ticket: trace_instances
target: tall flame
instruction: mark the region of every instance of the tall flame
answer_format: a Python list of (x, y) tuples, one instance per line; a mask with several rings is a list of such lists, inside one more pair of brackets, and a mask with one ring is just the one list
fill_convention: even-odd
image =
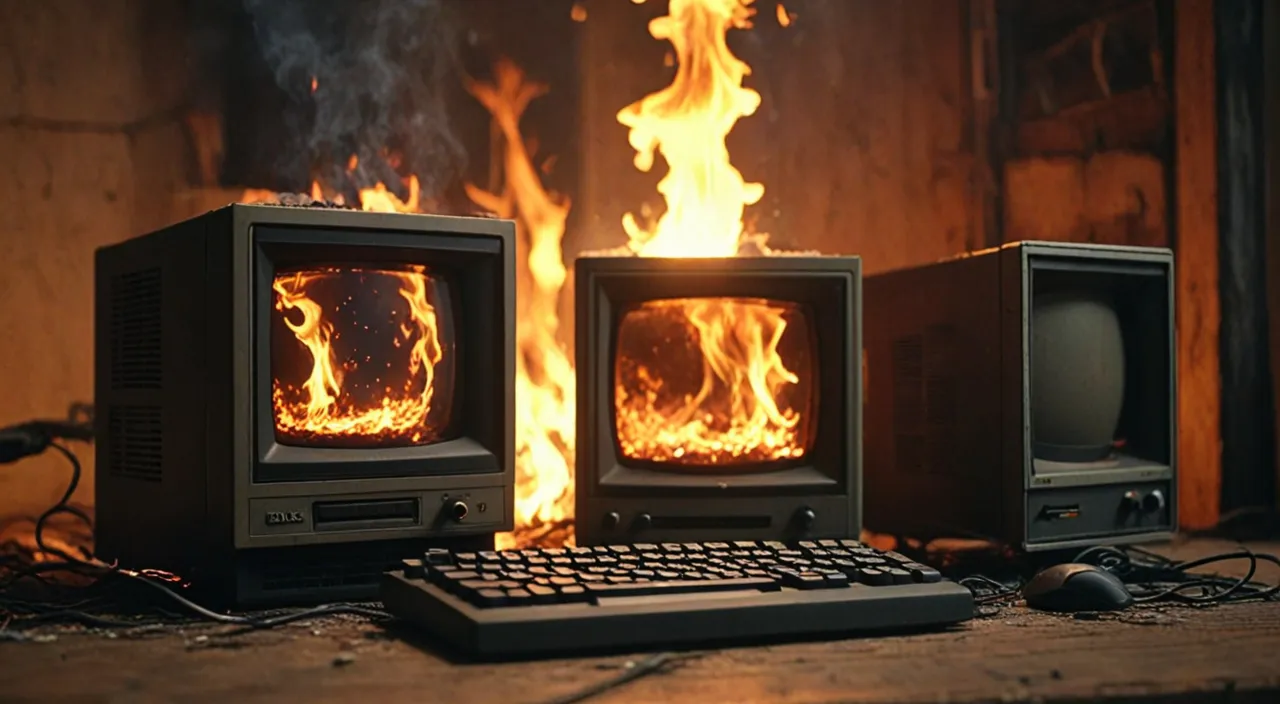
[(516, 377), (516, 462), (515, 533), (497, 537), (500, 549), (536, 543), (544, 544), (572, 540), (573, 478), (575, 371), (559, 339), (558, 299), (567, 276), (561, 244), (570, 205), (568, 199), (545, 190), (518, 125), (529, 103), (546, 92), (546, 85), (528, 81), (519, 67), (507, 59), (496, 62), (494, 83), (467, 81), (467, 90), (488, 109), (503, 136), (505, 191), (498, 195), (467, 184), (467, 193), (474, 202), (505, 218), (517, 218), (519, 240), (527, 246), (527, 271), (520, 271)]
[(736, 255), (743, 240), (743, 208), (759, 201), (764, 191), (762, 184), (747, 183), (731, 162), (725, 140), (739, 118), (754, 114), (760, 103), (760, 94), (742, 85), (751, 68), (731, 53), (725, 41), (729, 28), (750, 28), (754, 0), (671, 0), (668, 15), (651, 20), (649, 30), (654, 39), (670, 41), (676, 53), (677, 73), (671, 85), (621, 110), (616, 118), (629, 129), (629, 142), (636, 151), (635, 166), (646, 173), (653, 167), (655, 152), (662, 155), (670, 169), (657, 186), (668, 208), (652, 228), (644, 228), (631, 213), (622, 221), (631, 248), (640, 256), (723, 257)]
[[(659, 152), (669, 167), (658, 186), (667, 208), (652, 228), (643, 228), (631, 213), (622, 220), (632, 251), (643, 257), (733, 257), (746, 242), (742, 217), (745, 207), (761, 200), (763, 185), (747, 182), (731, 162), (725, 139), (739, 119), (753, 114), (760, 104), (760, 94), (742, 85), (751, 68), (731, 53), (725, 39), (730, 28), (750, 28), (754, 0), (670, 0), (668, 14), (649, 24), (652, 37), (672, 43), (678, 67), (673, 84), (621, 110), (617, 120), (630, 128), (629, 142), (636, 150), (635, 167), (650, 171)], [(801, 457), (806, 449), (800, 421), (808, 409), (779, 403), (802, 380), (783, 359), (778, 347), (788, 326), (786, 305), (778, 302), (727, 298), (674, 299), (651, 311), (681, 318), (701, 352), (701, 382), (692, 393), (677, 393), (671, 379), (682, 372), (668, 355), (645, 362), (619, 358), (618, 364), (634, 366), (641, 388), (633, 388), (622, 374), (616, 377), (615, 410), (619, 438), (643, 459), (702, 464)], [(801, 362), (810, 351), (800, 351)]]

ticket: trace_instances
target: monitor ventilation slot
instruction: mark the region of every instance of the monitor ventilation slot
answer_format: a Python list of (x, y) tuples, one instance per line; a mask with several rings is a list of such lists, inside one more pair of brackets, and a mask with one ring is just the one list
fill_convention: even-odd
[(896, 465), (899, 471), (910, 473), (923, 473), (926, 467), (924, 414), (925, 410), (924, 361), (924, 343), (922, 335), (910, 335), (894, 341), (892, 347), (893, 421)]
[(892, 365), (894, 395), (893, 418), (896, 464), (898, 471), (914, 473), (948, 474), (958, 470), (956, 461), (959, 393), (954, 372), (955, 331), (943, 326), (932, 326), (923, 333), (903, 337), (893, 342)]
[(109, 335), (111, 388), (116, 389), (160, 389), (162, 381), (162, 287), (161, 272), (157, 267), (116, 276), (110, 283), (109, 296)]
[(113, 476), (151, 482), (159, 482), (162, 478), (162, 413), (158, 406), (116, 405), (108, 408), (108, 472)]

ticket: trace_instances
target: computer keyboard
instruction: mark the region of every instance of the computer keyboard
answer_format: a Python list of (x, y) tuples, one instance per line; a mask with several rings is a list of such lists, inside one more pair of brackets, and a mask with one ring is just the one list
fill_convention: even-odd
[(792, 543), (762, 541), (644, 544), (468, 553), (432, 550), (384, 576), (382, 594), (386, 608), (397, 617), (431, 632), (455, 648), (475, 655), (514, 657), (603, 648), (620, 649), (762, 639), (800, 638), (951, 625), (974, 617), (972, 593), (932, 569), (894, 552), (877, 551), (855, 540), (817, 540)]

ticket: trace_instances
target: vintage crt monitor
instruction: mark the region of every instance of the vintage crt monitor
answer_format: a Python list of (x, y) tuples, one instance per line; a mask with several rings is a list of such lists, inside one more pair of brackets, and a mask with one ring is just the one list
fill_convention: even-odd
[(625, 257), (581, 257), (575, 263), (577, 396), (576, 497), (577, 541), (584, 544), (858, 537), (859, 530), (860, 424), (860, 262), (857, 257), (755, 256), (728, 258), (655, 258)]
[(98, 251), (95, 264), (96, 468), (97, 553), (126, 567), (169, 570), (219, 599), (242, 605), (273, 602), (376, 598), (378, 577), (386, 566), (429, 547), (484, 548), (513, 523), (514, 224), (496, 219), (360, 212), (335, 208), (234, 205)]
[(987, 537), (1031, 552), (1104, 543), (1132, 543), (1169, 538), (1177, 525), (1173, 257), (1168, 249), (1023, 241), (933, 264), (867, 277), (865, 306), (867, 382), (864, 516), (868, 530), (926, 538), (938, 536)]

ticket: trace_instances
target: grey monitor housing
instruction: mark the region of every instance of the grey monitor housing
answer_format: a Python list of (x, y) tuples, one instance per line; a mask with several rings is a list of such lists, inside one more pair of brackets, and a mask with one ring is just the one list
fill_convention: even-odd
[(915, 537), (985, 537), (1028, 551), (1045, 551), (1100, 544), (1135, 543), (1168, 539), (1177, 527), (1177, 461), (1173, 253), (1168, 249), (1040, 242), (1018, 242), (936, 263), (867, 277), (865, 306), (867, 383), (864, 515), (868, 530)]
[[(219, 602), (240, 604), (376, 598), (378, 578), (386, 566), (431, 546), (483, 549), (493, 545), (493, 533), (511, 529), (514, 474), (514, 223), (504, 220), (353, 211), (333, 208), (233, 205), (97, 251), (95, 265), (96, 542), (98, 555), (127, 567), (161, 569), (176, 573)], [(293, 266), (425, 266), (448, 280), (457, 349), (452, 435), (435, 444), (360, 448), (311, 447), (279, 442), (273, 427), (271, 323), (273, 272)]]
[[(576, 474), (576, 534), (579, 545), (727, 540), (765, 540), (857, 537), (860, 531), (861, 423), (861, 265), (859, 257), (790, 256), (713, 258), (587, 257), (575, 261), (577, 405)], [(730, 298), (767, 299), (796, 305), (802, 314), (813, 359), (814, 417), (810, 450), (800, 459), (745, 467), (694, 467), (677, 471), (628, 458), (619, 445), (614, 417), (615, 365), (623, 316), (645, 303), (681, 298)], [(668, 355), (670, 349), (658, 343), (653, 354)]]

